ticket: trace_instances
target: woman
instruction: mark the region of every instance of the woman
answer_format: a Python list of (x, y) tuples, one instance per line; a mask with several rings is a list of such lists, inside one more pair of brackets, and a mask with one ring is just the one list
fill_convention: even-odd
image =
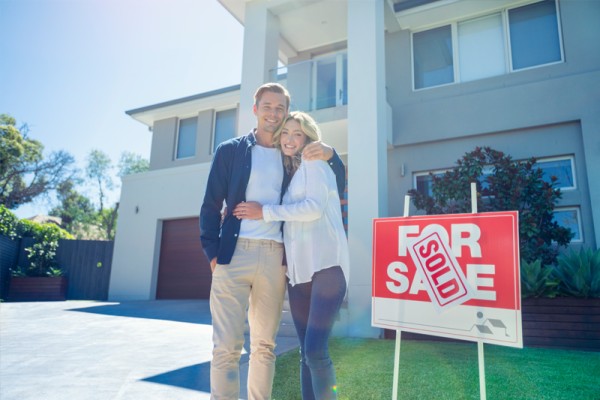
[(282, 150), (284, 166), (292, 177), (288, 188), (283, 197), (281, 205), (263, 205), (253, 202), (239, 204), (233, 213), (237, 218), (260, 219), (267, 221), (285, 221), (283, 235), (287, 261), (288, 290), (291, 312), (301, 347), (301, 379), (302, 399), (337, 399), (337, 391), (334, 367), (328, 351), (328, 339), (347, 289), (349, 257), (347, 241), (342, 221), (340, 201), (334, 174), (326, 162), (320, 160), (310, 161), (302, 160), (301, 153), (306, 144), (320, 140), (320, 131), (315, 121), (307, 114), (300, 112), (291, 112), (282, 127), (274, 136), (274, 144)]

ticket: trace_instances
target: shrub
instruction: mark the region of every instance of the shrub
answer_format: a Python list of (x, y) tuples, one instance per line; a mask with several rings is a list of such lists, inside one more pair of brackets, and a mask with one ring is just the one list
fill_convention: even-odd
[(550, 267), (543, 267), (539, 259), (532, 262), (528, 262), (524, 260), (521, 260), (520, 268), (521, 276), (521, 298), (536, 297), (541, 297), (554, 298), (558, 293), (559, 280), (554, 275), (554, 269)]
[[(432, 196), (420, 193), (414, 189), (409, 192), (417, 209), (424, 210), (428, 214), (469, 213), (471, 209), (470, 182), (476, 182), (478, 195), (477, 200), (479, 212), (494, 211), (519, 211), (519, 233), (521, 258), (529, 263), (541, 260), (542, 265), (551, 265), (555, 264), (559, 246), (564, 246), (570, 242), (572, 233), (569, 229), (559, 226), (553, 218), (554, 206), (561, 197), (560, 189), (556, 188), (556, 177), (552, 177), (550, 182), (545, 182), (541, 169), (535, 167), (535, 158), (520, 162), (501, 152), (488, 147), (478, 148), (468, 153), (458, 160), (455, 168), (439, 176), (432, 175)], [(483, 168), (492, 166), (492, 172), (488, 175), (483, 175)]]
[(63, 274), (56, 270), (60, 270), (55, 260), (56, 252), (58, 248), (59, 239), (64, 239), (73, 238), (67, 232), (55, 225), (50, 223), (44, 224), (39, 224), (28, 221), (23, 221), (23, 232), (29, 233), (34, 239), (34, 244), (30, 247), (25, 248), (30, 264), (26, 269), (27, 276), (59, 276)]
[(588, 298), (593, 297), (597, 298), (600, 297), (600, 250), (585, 249), (583, 247), (578, 253), (572, 250), (568, 253), (559, 256), (557, 260), (557, 265), (554, 269), (554, 273), (560, 280), (559, 290), (561, 294), (568, 296)]
[(4, 205), (0, 205), (0, 234), (10, 237), (12, 239), (26, 237), (31, 237), (35, 240), (32, 246), (25, 248), (29, 262), (29, 266), (19, 266), (15, 269), (10, 270), (13, 276), (60, 276), (65, 273), (56, 263), (55, 258), (59, 239), (72, 239), (73, 237), (66, 231), (55, 225), (50, 223), (42, 224), (27, 220), (20, 220), (9, 210)]
[(18, 236), (17, 229), (18, 231), (19, 220), (11, 211), (2, 204), (0, 204), (0, 234), (8, 237), (14, 239)]

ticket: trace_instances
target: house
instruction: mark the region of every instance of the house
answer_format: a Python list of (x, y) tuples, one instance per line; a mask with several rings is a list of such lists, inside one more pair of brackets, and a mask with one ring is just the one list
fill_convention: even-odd
[(584, 0), (375, 0), (371, 1), (283, 0), (218, 0), (245, 28), (241, 85), (127, 111), (130, 116), (153, 129), (150, 172), (124, 177), (109, 296), (112, 300), (193, 297), (207, 296), (211, 273), (199, 247), (197, 218), (215, 145), (237, 132), (243, 135), (253, 127), (252, 100), (254, 90), (263, 82), (279, 80), (292, 92), (292, 109), (308, 110), (321, 125), (325, 141), (335, 147), (348, 166), (347, 221), (352, 264), (347, 306), (342, 314), (343, 335), (377, 337), (380, 332), (370, 326), (372, 218), (403, 215), (404, 197), (409, 189), (428, 190), (429, 173), (449, 169), (462, 155), (478, 146), (490, 146), (520, 160), (535, 156), (546, 174), (558, 176), (563, 195), (556, 212), (557, 221), (575, 230), (574, 245), (596, 247), (600, 241), (600, 23), (600, 2)]

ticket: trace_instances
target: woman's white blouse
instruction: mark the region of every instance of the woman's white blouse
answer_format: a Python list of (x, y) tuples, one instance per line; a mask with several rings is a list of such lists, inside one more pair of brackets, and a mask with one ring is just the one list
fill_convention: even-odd
[(263, 205), (263, 217), (265, 221), (285, 221), (283, 236), (285, 246), (287, 262), (287, 274), (291, 285), (310, 282), (314, 273), (326, 268), (339, 265), (342, 269), (347, 283), (349, 278), (349, 253), (347, 240), (343, 225), (341, 213), (341, 206), (334, 173), (326, 162), (319, 160), (309, 161), (303, 160), (293, 177), (283, 198), (282, 205)]

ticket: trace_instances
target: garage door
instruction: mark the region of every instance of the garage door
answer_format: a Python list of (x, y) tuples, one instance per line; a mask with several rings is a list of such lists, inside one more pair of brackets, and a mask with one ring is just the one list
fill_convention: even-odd
[(156, 299), (209, 299), (212, 276), (209, 263), (202, 249), (199, 236), (199, 218), (189, 218), (163, 221)]

